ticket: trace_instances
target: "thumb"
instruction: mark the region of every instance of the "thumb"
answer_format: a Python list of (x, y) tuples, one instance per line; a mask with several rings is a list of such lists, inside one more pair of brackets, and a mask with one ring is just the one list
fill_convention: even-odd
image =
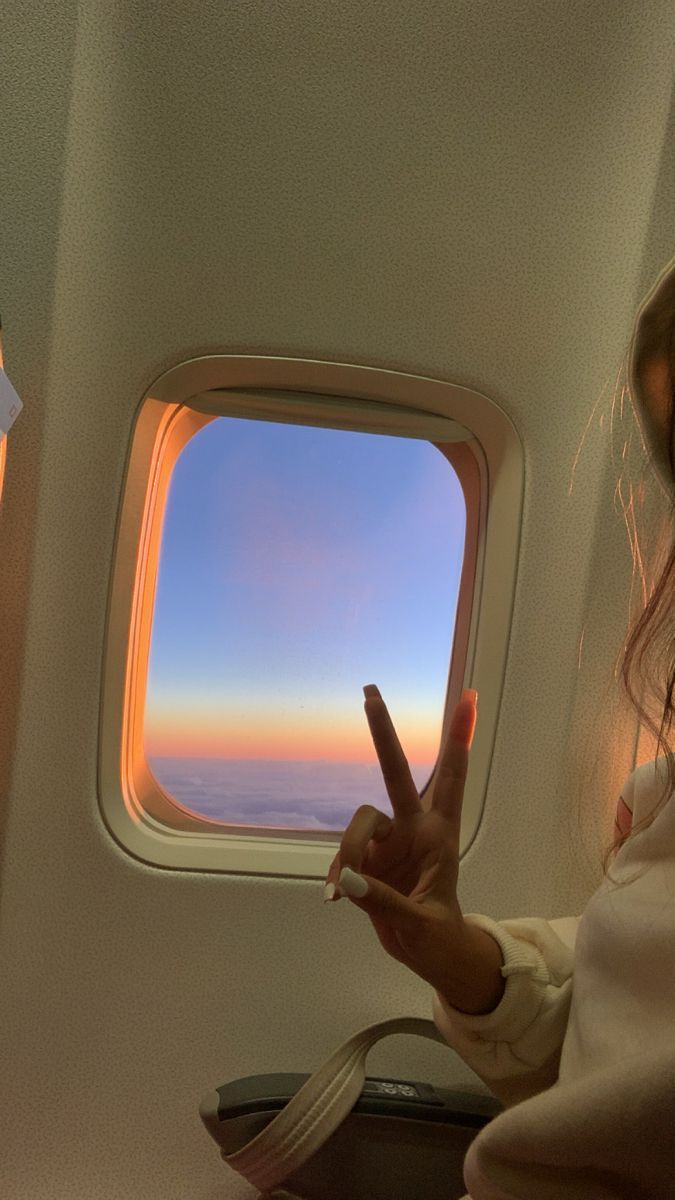
[(392, 925), (402, 932), (410, 931), (417, 925), (420, 915), (419, 906), (397, 891), (375, 878), (356, 873), (347, 866), (340, 873), (338, 884), (339, 892), (347, 897), (370, 916)]

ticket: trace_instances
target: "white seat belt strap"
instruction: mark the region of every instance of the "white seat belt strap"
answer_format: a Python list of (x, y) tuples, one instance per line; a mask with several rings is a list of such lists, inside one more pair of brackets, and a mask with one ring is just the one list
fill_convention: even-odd
[(398, 1033), (409, 1033), (447, 1044), (433, 1022), (420, 1018), (394, 1018), (371, 1026), (355, 1034), (331, 1055), (269, 1124), (243, 1148), (231, 1154), (222, 1154), (223, 1160), (262, 1191), (269, 1190), (289, 1176), (315, 1153), (347, 1116), (360, 1096), (365, 1078), (365, 1061), (370, 1048), (384, 1037)]

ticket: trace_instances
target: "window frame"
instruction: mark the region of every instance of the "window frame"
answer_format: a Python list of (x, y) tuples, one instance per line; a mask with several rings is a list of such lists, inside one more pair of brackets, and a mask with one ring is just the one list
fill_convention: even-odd
[[(434, 379), (355, 365), (269, 357), (215, 355), (186, 361), (164, 373), (147, 391), (136, 414), (130, 442), (115, 539), (104, 652), (99, 749), (99, 804), (106, 826), (119, 844), (142, 861), (170, 869), (323, 878), (341, 835), (335, 831), (285, 831), (227, 825), (193, 813), (161, 788), (144, 757), (144, 715), (155, 593), (166, 496), (175, 461), (188, 440), (219, 415), (422, 438), (436, 444), (457, 473), (466, 503), (465, 545), (441, 738), (443, 745), (453, 710), (464, 686), (479, 689), (480, 709), (465, 792), (460, 853), (466, 852), (477, 833), (486, 792), (505, 667), (515, 587), (524, 483), (522, 447), (511, 420), (491, 400), (472, 390)], [(424, 790), (424, 804), (432, 801), (435, 769)]]
[[(6, 468), (7, 454), (7, 444), (8, 438), (7, 434), (0, 434), (0, 504), (2, 501)], [(3, 343), (2, 336), (2, 329), (0, 324), (0, 370), (4, 369)]]

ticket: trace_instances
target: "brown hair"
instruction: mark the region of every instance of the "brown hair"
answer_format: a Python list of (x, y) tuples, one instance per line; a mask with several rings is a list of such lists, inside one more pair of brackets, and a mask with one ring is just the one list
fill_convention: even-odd
[[(634, 564), (641, 571), (643, 588), (647, 601), (642, 611), (630, 627), (619, 666), (620, 677), (627, 697), (637, 713), (641, 725), (652, 733), (656, 740), (657, 756), (664, 755), (666, 762), (666, 779), (664, 788), (654, 809), (614, 842), (604, 854), (603, 872), (613, 882), (607, 866), (625, 843), (650, 826), (675, 789), (675, 757), (669, 745), (675, 710), (675, 538), (675, 392), (675, 270), (671, 264), (640, 311), (631, 343), (628, 362), (629, 392), (634, 414), (645, 436), (645, 447), (668, 495), (669, 512), (666, 527), (665, 560), (663, 547), (656, 549), (655, 582), (647, 584), (641, 556), (633, 549)], [(647, 365), (657, 360), (665, 361), (670, 368), (665, 427), (668, 441), (664, 445), (664, 429), (658, 430), (646, 409), (642, 392)], [(660, 714), (660, 726), (642, 702), (647, 696), (654, 701)], [(642, 501), (644, 489), (640, 489), (638, 503)]]

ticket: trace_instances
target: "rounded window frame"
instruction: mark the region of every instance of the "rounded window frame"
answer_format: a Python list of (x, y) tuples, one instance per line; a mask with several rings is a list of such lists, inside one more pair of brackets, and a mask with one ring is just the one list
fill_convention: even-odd
[[(243, 416), (256, 419), (420, 437), (433, 442), (450, 461), (463, 489), (467, 515), (465, 545), (441, 741), (463, 686), (479, 689), (480, 709), (465, 792), (460, 853), (466, 853), (477, 832), (487, 786), (504, 675), (515, 587), (524, 484), (522, 447), (514, 426), (500, 408), (480, 393), (439, 380), (349, 364), (270, 357), (215, 355), (186, 361), (164, 373), (146, 392), (137, 412), (131, 436), (115, 540), (104, 653), (99, 748), (99, 805), (107, 828), (120, 845), (138, 859), (163, 868), (324, 878), (340, 835), (335, 831), (288, 831), (235, 827), (194, 814), (162, 790), (146, 761), (143, 744), (144, 710), (155, 590), (166, 493), (175, 461), (187, 441), (217, 416)], [(424, 802), (431, 803), (435, 769), (424, 790)]]

